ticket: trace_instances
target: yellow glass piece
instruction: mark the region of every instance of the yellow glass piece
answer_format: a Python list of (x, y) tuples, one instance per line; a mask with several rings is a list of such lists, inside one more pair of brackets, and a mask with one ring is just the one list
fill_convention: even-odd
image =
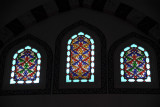
[(82, 72), (81, 68), (78, 72), (80, 78), (81, 76), (82, 78)]
[(80, 55), (77, 55), (73, 56), (77, 59), (79, 56)]
[(90, 44), (85, 44), (84, 46), (86, 49), (89, 45)]
[(73, 44), (73, 48), (77, 48), (78, 46), (79, 45)]
[(71, 64), (73, 64), (73, 61), (71, 57)]
[(77, 69), (78, 67), (74, 65), (72, 65), (73, 69)]
[(88, 67), (88, 65), (85, 65), (84, 68), (87, 69)]
[(83, 54), (84, 55), (82, 55), (84, 59), (88, 57), (87, 56)]
[(82, 55), (83, 51), (83, 49), (81, 47), (79, 50), (79, 55)]
[(75, 41), (76, 42), (77, 39), (73, 39), (72, 41), (72, 45)]
[(88, 59), (88, 63), (90, 64), (90, 59)]
[[(91, 44), (90, 39), (87, 38), (83, 36), (77, 36), (76, 38), (72, 39), (71, 46), (73, 46), (73, 50), (74, 50), (73, 52), (71, 49), (72, 54), (71, 59), (71, 65), (73, 69), (73, 72), (77, 74), (77, 76), (72, 76), (72, 79), (80, 79), (78, 78), (86, 79), (88, 78), (88, 74), (87, 76), (82, 76), (86, 73), (90, 71), (87, 70), (89, 70), (90, 62), (89, 52), (91, 52), (89, 48), (90, 44)], [(78, 65), (72, 65), (74, 64), (78, 61), (80, 61), (80, 62), (76, 64)], [(82, 55), (82, 61), (79, 59), (80, 55), (81, 57)], [(90, 51), (84, 54), (85, 50), (86, 51), (88, 50)], [(82, 62), (83, 60), (86, 64), (87, 63), (86, 65)], [(80, 64), (82, 64), (81, 66), (82, 68), (79, 67)], [(75, 54), (74, 51), (76, 52), (78, 53), (76, 54)], [(86, 60), (84, 59), (89, 58)], [(86, 71), (81, 70), (83, 69)], [(79, 69), (78, 70), (78, 71), (75, 70)], [(75, 59), (77, 60), (72, 60)], [(71, 74), (73, 75), (72, 72)]]

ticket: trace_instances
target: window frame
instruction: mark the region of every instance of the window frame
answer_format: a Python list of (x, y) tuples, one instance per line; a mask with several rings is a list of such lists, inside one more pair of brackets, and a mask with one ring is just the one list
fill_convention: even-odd
[[(108, 57), (109, 63), (109, 70), (108, 74), (109, 76), (108, 80), (109, 89), (109, 93), (114, 94), (153, 94), (160, 93), (160, 82), (159, 78), (160, 76), (158, 65), (160, 64), (160, 61), (158, 60), (156, 60), (160, 58), (160, 56), (157, 54), (160, 52), (160, 48), (156, 41), (156, 40), (153, 39), (148, 37), (145, 37), (135, 32), (132, 32), (130, 33), (116, 41), (110, 48), (109, 53), (109, 59)], [(115, 68), (115, 64), (116, 65), (114, 61), (115, 57), (113, 54), (117, 52), (120, 54), (120, 51), (116, 51), (116, 50), (121, 44), (125, 44), (125, 43), (130, 40), (130, 41), (134, 41), (135, 44), (139, 45), (143, 47), (143, 44), (138, 44), (140, 43), (144, 43), (151, 47), (152, 49), (154, 49), (149, 51), (154, 51), (155, 54), (157, 59), (155, 60), (151, 60), (151, 67), (152, 69), (154, 68), (154, 71), (152, 70), (151, 71), (153, 75), (153, 71), (154, 73), (155, 71), (158, 76), (156, 77), (158, 81), (156, 81), (157, 86), (156, 87), (158, 88), (137, 87), (139, 85), (143, 85), (139, 82), (135, 84), (131, 82), (126, 82), (130, 84), (122, 84), (120, 85), (123, 87), (116, 87), (117, 82), (118, 83), (115, 77), (115, 75), (119, 75), (119, 79), (120, 77), (120, 71), (119, 69), (119, 74), (116, 74), (115, 69), (117, 66)], [(144, 84), (147, 86), (151, 82), (145, 82)], [(121, 50), (125, 48), (123, 47), (127, 47), (126, 46), (122, 47), (121, 46)], [(139, 41), (136, 42), (138, 43), (135, 43), (134, 39)], [(152, 67), (155, 63), (156, 68), (153, 67)], [(144, 48), (149, 52), (145, 46)], [(149, 53), (150, 57), (151, 59), (151, 53)], [(133, 44), (129, 42), (128, 44)], [(154, 84), (152, 81), (151, 84)], [(120, 62), (119, 59), (118, 61)], [(129, 85), (129, 87), (127, 86)], [(118, 65), (119, 67), (119, 64)], [(152, 77), (153, 79), (153, 76)], [(130, 87), (131, 86), (133, 87)]]
[[(130, 45), (124, 48), (120, 53), (120, 68), (121, 78), (121, 82), (151, 82), (151, 78), (150, 63), (150, 58), (148, 57), (150, 57), (147, 50), (146, 51), (143, 47), (133, 43), (133, 44)], [(137, 48), (138, 51), (139, 49), (139, 51), (144, 53), (144, 57), (142, 58), (145, 58), (145, 65), (144, 63), (145, 67), (146, 77), (145, 79), (141, 78), (136, 78), (138, 79), (134, 78), (127, 78), (127, 80), (125, 76), (125, 72), (124, 68), (125, 70), (125, 65), (127, 65), (123, 62), (125, 62), (124, 59), (124, 54), (130, 50), (132, 48)], [(131, 66), (133, 66), (132, 64)]]
[[(54, 63), (54, 71), (53, 84), (53, 88), (52, 93), (55, 94), (84, 94), (101, 93), (107, 93), (107, 80), (105, 79), (107, 75), (106, 68), (105, 70), (106, 64), (106, 41), (105, 37), (101, 31), (95, 27), (81, 20), (69, 26), (62, 31), (58, 36), (56, 40), (55, 56)], [(101, 87), (99, 88), (94, 88), (94, 83), (90, 83), (91, 86), (93, 86), (92, 88), (87, 87), (87, 83), (85, 87), (83, 84), (77, 83), (74, 85), (76, 86), (80, 85), (85, 88), (77, 88), (73, 87), (69, 88), (60, 88), (60, 77), (59, 73), (61, 68), (60, 65), (60, 54), (62, 50), (58, 48), (62, 46), (61, 45), (62, 39), (66, 36), (64, 35), (68, 35), (67, 33), (74, 29), (75, 29), (81, 26), (85, 29), (89, 29), (89, 30), (94, 32), (97, 36), (97, 38), (99, 38), (101, 46), (100, 49), (104, 49), (102, 50), (101, 51), (101, 58), (100, 56), (101, 62), (100, 60), (101, 64), (101, 79), (100, 77)], [(91, 37), (93, 36), (89, 33), (82, 31), (76, 31), (78, 32), (73, 32), (73, 34), (77, 34), (79, 32), (83, 32), (91, 36)], [(97, 47), (95, 44), (95, 49), (97, 49)], [(66, 41), (68, 42), (68, 38)], [(64, 50), (65, 56), (66, 54)], [(70, 37), (72, 36), (71, 34)], [(65, 47), (66, 49), (66, 44)], [(66, 63), (66, 58), (65, 61)], [(95, 63), (96, 66), (96, 61)], [(67, 85), (70, 86), (72, 85)], [(96, 56), (95, 59), (96, 60)], [(95, 43), (96, 45), (96, 42)], [(95, 53), (96, 55), (96, 52)], [(96, 74), (95, 75), (96, 77)]]
[[(91, 36), (82, 32), (77, 33), (79, 34), (72, 35), (70, 39), (69, 39), (67, 43), (68, 43), (67, 46), (67, 54), (70, 54), (68, 55), (67, 56), (66, 71), (66, 83), (73, 82), (94, 82), (94, 74), (95, 66), (94, 68), (95, 63), (94, 59), (95, 59), (94, 51), (95, 49), (95, 45), (94, 41)], [(90, 62), (89, 60), (90, 64), (89, 62), (90, 72), (89, 70), (90, 74), (90, 78), (86, 79), (70, 79), (70, 69), (71, 65), (70, 61), (72, 60), (72, 53), (71, 55), (72, 51), (71, 49), (72, 43), (73, 39), (74, 40), (79, 36), (83, 35), (83, 38), (86, 38), (88, 40), (89, 40), (90, 45), (89, 43), (90, 46), (91, 44), (89, 52), (90, 54), (89, 58)]]
[[(51, 93), (51, 89), (52, 67), (52, 59), (53, 55), (50, 47), (48, 44), (34, 36), (30, 34), (27, 34), (22, 37), (18, 38), (20, 39), (14, 39), (16, 40), (12, 41), (7, 45), (5, 47), (2, 51), (0, 59), (0, 68), (2, 71), (0, 73), (0, 95), (4, 96), (7, 95), (32, 95), (45, 94), (49, 94)], [(41, 82), (41, 80), (38, 86), (38, 84), (11, 84), (7, 83), (8, 87), (7, 85), (8, 88), (3, 88), (6, 83), (3, 79), (5, 78), (5, 66), (6, 60), (8, 53), (11, 49), (17, 51), (17, 49), (16, 48), (21, 44), (22, 46), (29, 45), (28, 43), (31, 43), (31, 47), (35, 47), (33, 45), (40, 48), (41, 46), (41, 49), (45, 51), (43, 54), (43, 55), (47, 56), (46, 60), (42, 63), (46, 62), (46, 64), (44, 64), (42, 69), (46, 71), (44, 73), (45, 75), (43, 77), (45, 81)], [(11, 89), (7, 89), (10, 87), (12, 87)], [(42, 85), (43, 83), (43, 87), (42, 89)], [(12, 61), (12, 60), (13, 59), (9, 60)], [(3, 62), (4, 60), (5, 62), (5, 63)], [(25, 42), (24, 44), (22, 43)], [(9, 76), (10, 78), (10, 73)], [(32, 88), (27, 88), (30, 87)], [(16, 47), (15, 49), (15, 45)], [(15, 53), (14, 51), (13, 53)], [(13, 57), (12, 55), (11, 57)], [(41, 54), (42, 56), (42, 53)], [(12, 62), (11, 63), (12, 65)]]

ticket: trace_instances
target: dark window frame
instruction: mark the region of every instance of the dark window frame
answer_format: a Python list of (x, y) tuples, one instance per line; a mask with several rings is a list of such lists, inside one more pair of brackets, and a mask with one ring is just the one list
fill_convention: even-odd
[[(53, 56), (52, 51), (49, 45), (43, 41), (34, 36), (30, 34), (27, 34), (22, 37), (13, 41), (6, 46), (2, 52), (0, 56), (0, 70), (1, 68), (0, 77), (0, 95), (4, 96), (7, 95), (32, 95), (47, 94), (51, 94), (51, 85), (52, 75), (51, 77), (52, 73), (52, 62)], [(41, 50), (45, 50), (45, 54), (47, 55), (46, 62), (47, 62), (46, 69), (46, 77), (45, 77), (46, 79), (44, 84), (45, 84), (44, 88), (43, 89), (39, 88), (29, 89), (19, 89), (21, 90), (17, 89), (11, 90), (2, 89), (5, 68), (4, 67), (5, 63), (3, 62), (6, 61), (7, 54), (10, 50), (10, 49), (14, 48), (15, 45), (20, 45), (18, 44), (23, 42), (25, 41), (29, 41), (34, 42), (32, 43), (39, 45), (37, 46), (44, 48)], [(33, 86), (34, 85), (30, 86), (33, 87)], [(28, 83), (27, 85), (29, 85)]]
[[(53, 86), (52, 93), (55, 94), (96, 94), (107, 93), (107, 70), (105, 69), (107, 64), (106, 65), (107, 61), (106, 63), (107, 56), (106, 49), (106, 40), (104, 35), (100, 30), (93, 26), (81, 20), (77, 22), (64, 29), (58, 36), (56, 40), (55, 48), (55, 52), (54, 57), (55, 55), (54, 62), (54, 69)], [(83, 26), (90, 30), (95, 32), (100, 40), (101, 44), (101, 46), (100, 48), (102, 49), (101, 56), (101, 88), (75, 88), (63, 89), (59, 89), (59, 79), (60, 63), (60, 58), (59, 53), (60, 55), (60, 49), (59, 49), (62, 38), (64, 37), (66, 33), (73, 29), (80, 26)], [(78, 86), (78, 83), (77, 84)]]
[[(114, 43), (111, 47), (110, 47), (108, 60), (109, 64), (109, 68), (108, 73), (109, 77), (108, 77), (109, 93), (112, 94), (155, 94), (160, 93), (160, 73), (158, 67), (159, 65), (160, 67), (160, 61), (158, 60), (156, 60), (157, 67), (156, 70), (157, 68), (158, 78), (158, 82), (157, 80), (159, 87), (157, 88), (115, 88), (115, 86), (114, 82), (115, 84), (114, 75), (115, 77), (114, 72), (115, 74), (114, 65), (114, 58), (113, 54), (118, 46), (122, 43), (128, 42), (126, 41), (130, 38), (135, 38), (142, 42), (144, 42), (153, 48), (158, 59), (160, 59), (160, 54), (159, 56), (160, 50), (160, 48), (157, 41), (149, 37), (145, 37), (137, 33), (133, 32), (132, 32), (130, 33), (124, 37), (123, 37), (115, 42)], [(152, 76), (152, 72), (151, 70), (151, 74)], [(120, 75), (120, 70), (119, 73)]]

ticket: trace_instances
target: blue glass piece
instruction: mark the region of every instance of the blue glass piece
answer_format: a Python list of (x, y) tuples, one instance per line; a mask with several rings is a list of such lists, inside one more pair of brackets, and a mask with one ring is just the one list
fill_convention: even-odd
[(74, 82), (79, 82), (79, 80), (77, 79), (75, 80), (72, 81)]
[(82, 76), (86, 76), (91, 72), (87, 72), (82, 75)]
[(67, 56), (70, 56), (70, 51), (67, 51)]
[(91, 69), (91, 73), (94, 73), (94, 69)]
[(130, 49), (130, 47), (127, 47), (123, 50), (126, 51)]
[(123, 63), (122, 65), (121, 63), (120, 68), (123, 69), (124, 67)]
[(145, 62), (144, 62), (138, 65), (140, 66), (137, 67), (142, 67), (143, 66)]
[(30, 55), (29, 54), (30, 58), (34, 58), (34, 56)]
[(147, 75), (150, 75), (151, 74), (149, 69), (148, 71), (147, 69)]
[(15, 66), (12, 66), (12, 71), (15, 71)]
[(146, 62), (149, 63), (149, 58), (146, 58)]
[(71, 64), (67, 63), (67, 67), (70, 67), (70, 65)]
[(94, 82), (94, 75), (91, 75), (91, 80), (90, 78), (89, 82)]
[(16, 64), (16, 60), (13, 60), (12, 63), (12, 65), (15, 65)]
[(84, 65), (89, 65), (84, 61), (82, 61), (83, 66)]
[[(88, 71), (90, 71), (91, 67), (90, 65), (88, 68)], [(94, 70), (93, 67), (92, 69)]]
[(85, 41), (82, 42), (85, 44), (87, 44), (87, 42)]
[(126, 63), (127, 67), (133, 67), (128, 63)]
[(151, 77), (148, 76), (146, 80), (144, 81), (148, 82), (151, 82)]
[(124, 55), (124, 51), (122, 51), (120, 55), (122, 58)]
[(38, 64), (41, 64), (41, 60), (38, 60)]
[(16, 59), (18, 55), (17, 53), (15, 54), (14, 54), (13, 58)]
[(86, 36), (89, 40), (90, 38), (91, 37), (87, 34), (85, 34), (85, 38)]
[(87, 82), (87, 79), (81, 79), (81, 82)]
[(136, 44), (132, 44), (131, 47), (137, 47), (137, 45)]
[(92, 55), (91, 60), (92, 61), (94, 61), (94, 57)]
[(138, 49), (141, 49), (139, 50), (144, 51), (144, 48), (139, 46)]
[(19, 51), (18, 49), (18, 53), (20, 53), (24, 51), (24, 49), (20, 49)]
[(124, 75), (124, 70), (121, 70), (121, 75)]
[(122, 58), (120, 58), (120, 62), (123, 63), (124, 61), (124, 59)]
[(70, 57), (67, 57), (67, 62), (69, 62), (70, 61)]
[(77, 37), (77, 35), (73, 35), (71, 38), (73, 39)]
[(147, 51), (144, 52), (146, 57), (149, 57), (149, 55)]
[(73, 64), (74, 65), (76, 65), (80, 62), (78, 61)]
[(25, 49), (31, 49), (31, 47), (30, 46), (26, 46)]
[(26, 55), (23, 55), (19, 58), (25, 58)]
[(40, 58), (41, 58), (41, 57), (40, 53), (37, 53), (37, 57)]
[(67, 50), (70, 50), (71, 49), (69, 44), (67, 47)]
[(83, 53), (84, 54), (86, 54), (90, 51), (88, 50)]
[[(71, 60), (73, 61), (70, 67), (66, 69), (66, 74), (68, 74), (73, 75), (69, 78), (69, 76), (66, 76), (66, 83), (67, 81), (72, 82), (94, 82), (94, 75), (92, 76), (91, 77), (90, 81), (86, 80), (88, 79), (83, 79), (83, 77), (79, 76), (80, 75), (76, 72), (80, 72), (77, 68), (80, 65), (78, 64), (82, 64), (82, 66), (81, 70), (84, 70), (85, 73), (82, 74), (82, 76), (87, 77), (90, 72), (94, 73), (94, 70), (92, 67), (93, 70), (91, 70), (91, 66), (94, 67), (94, 62), (90, 63), (92, 64), (90, 65), (85, 61), (88, 60), (88, 52), (91, 52), (91, 56), (89, 56), (91, 61), (94, 61), (94, 57), (93, 55), (95, 54), (93, 50), (92, 52), (91, 49), (94, 50), (95, 48), (95, 46), (88, 43), (89, 41), (86, 39), (92, 38), (88, 35), (84, 35), (83, 31), (78, 33), (79, 36), (76, 35), (74, 38), (73, 36), (70, 38), (74, 39), (76, 39), (71, 42), (70, 40), (70, 49), (68, 47), (66, 48), (70, 50), (68, 52), (67, 50), (67, 62), (71, 61)], [(79, 48), (81, 48), (82, 45), (82, 54), (80, 53)], [(90, 39), (90, 42), (93, 43), (94, 43), (93, 39)], [(84, 68), (83, 65), (86, 67), (85, 65), (88, 65), (87, 68)], [(78, 77), (78, 79), (77, 79), (71, 78), (73, 77)], [(73, 56), (74, 54), (74, 57), (69, 55), (71, 55), (71, 52)], [(72, 47), (74, 46), (73, 43), (74, 45), (75, 43), (76, 47)], [(73, 80), (69, 80), (71, 79), (70, 78), (74, 79)], [(76, 69), (75, 67), (72, 66), (76, 66)], [(83, 54), (83, 58), (82, 56)], [(90, 45), (87, 45), (88, 44)], [(84, 46), (86, 47), (83, 47)], [(72, 58), (74, 59), (71, 59)]]
[(94, 55), (94, 51), (91, 51), (91, 55)]
[(75, 42), (75, 44), (79, 44), (79, 40)]
[(70, 38), (68, 41), (69, 46), (71, 44), (72, 40)]
[(78, 35), (84, 35), (84, 33), (83, 32), (79, 32)]
[(92, 39), (90, 39), (92, 45), (93, 43), (94, 45), (94, 40)]
[(18, 65), (16, 65), (20, 68), (18, 69), (24, 69), (22, 66)]
[(91, 49), (94, 49), (94, 45), (93, 46), (92, 44)]
[(137, 69), (134, 69), (134, 74), (137, 75)]
[(121, 82), (126, 82), (127, 80), (123, 77), (121, 77)]
[(94, 67), (94, 63), (92, 61), (91, 66), (92, 67)]
[(69, 69), (68, 70), (67, 68), (66, 73), (69, 74)]
[(150, 64), (147, 64), (146, 67), (148, 69), (150, 69)]
[(78, 52), (73, 50), (71, 50), (75, 53), (73, 54), (78, 54)]
[(73, 76), (78, 76), (76, 73), (72, 72), (71, 72)]
[(127, 80), (130, 82), (134, 82), (136, 80), (132, 79)]
[(37, 50), (33, 48), (32, 51), (36, 53), (38, 53), (38, 51)]

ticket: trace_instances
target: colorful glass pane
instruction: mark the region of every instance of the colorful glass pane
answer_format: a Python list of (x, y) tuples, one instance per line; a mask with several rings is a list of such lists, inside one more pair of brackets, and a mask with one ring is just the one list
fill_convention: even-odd
[(94, 82), (94, 65), (95, 67), (94, 58), (94, 51), (95, 47), (94, 44), (94, 40), (87, 34), (82, 33), (84, 32), (79, 32), (78, 35), (73, 35), (68, 41), (67, 52), (67, 56), (66, 73), (66, 82)]
[(41, 56), (37, 49), (31, 48), (30, 46), (26, 46), (25, 48), (19, 50), (14, 54), (12, 62), (11, 75), (10, 84), (24, 84), (39, 83), (40, 79), (40, 74)]
[(125, 49), (121, 52), (120, 57), (120, 62), (121, 78), (121, 82), (151, 82), (150, 64), (149, 55), (147, 51), (142, 47), (140, 46), (135, 45), (137, 44), (133, 44), (129, 47), (123, 48)]

